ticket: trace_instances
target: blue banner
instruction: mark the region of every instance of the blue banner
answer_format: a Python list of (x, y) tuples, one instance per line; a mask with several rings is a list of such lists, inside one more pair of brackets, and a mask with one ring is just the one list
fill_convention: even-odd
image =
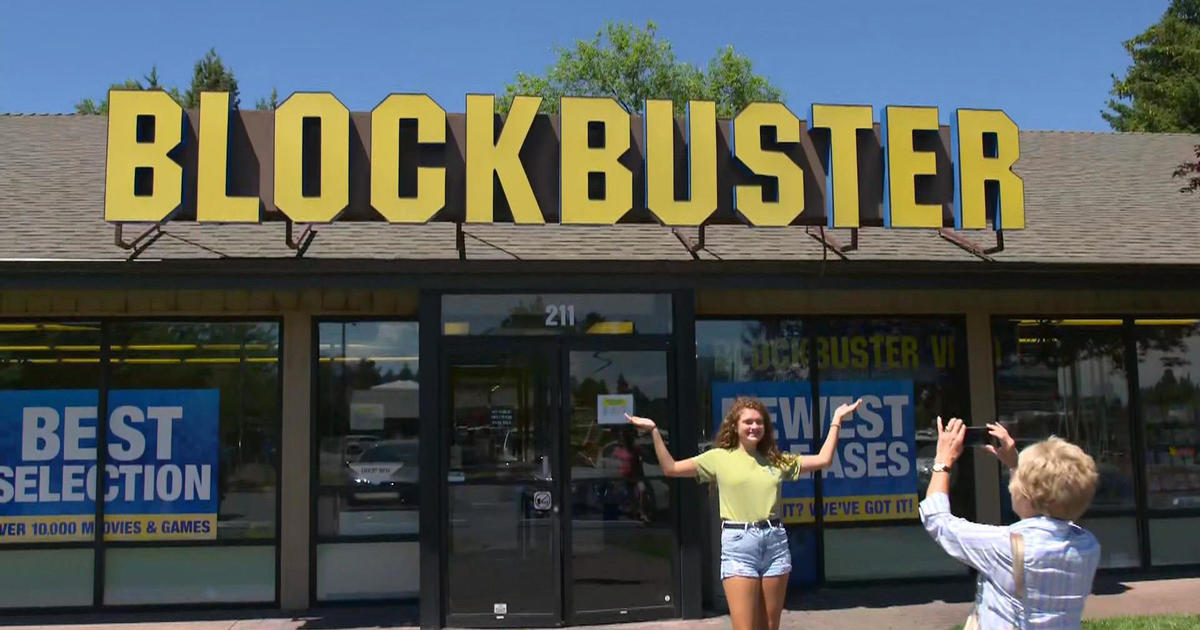
[(92, 539), (95, 532), (96, 488), (99, 475), (105, 502), (104, 538), (112, 540), (167, 540), (215, 538), (218, 508), (219, 390), (110, 390), (105, 474), (97, 475), (97, 390), (38, 390), (0, 391), (0, 542)]
[[(870, 381), (821, 381), (818, 405), (821, 428), (828, 429), (833, 409), (862, 397), (863, 404), (850, 420), (843, 424), (833, 463), (823, 474), (822, 484), (824, 519), (828, 521), (857, 521), (916, 518), (918, 484), (916, 468), (915, 429), (912, 381), (906, 380), (874, 380)], [(737, 396), (751, 396), (764, 403), (771, 415), (780, 450), (802, 455), (819, 451), (812, 419), (812, 387), (807, 381), (714, 382), (712, 392), (714, 432)], [(782, 489), (781, 516), (786, 523), (802, 523), (815, 521), (814, 486), (811, 475), (796, 482), (784, 482)]]

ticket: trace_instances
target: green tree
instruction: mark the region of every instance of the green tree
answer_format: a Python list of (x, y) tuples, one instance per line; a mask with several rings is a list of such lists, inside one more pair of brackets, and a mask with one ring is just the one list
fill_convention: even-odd
[(266, 98), (260, 97), (256, 102), (255, 109), (260, 110), (274, 110), (278, 108), (279, 101), (277, 89), (273, 86), (270, 96)]
[(670, 43), (658, 37), (656, 24), (649, 21), (643, 29), (630, 24), (607, 22), (591, 40), (578, 40), (573, 47), (555, 46), (557, 60), (541, 76), (519, 72), (513, 82), (506, 84), (504, 93), (497, 101), (497, 110), (506, 113), (516, 95), (542, 96), (541, 112), (556, 114), (561, 96), (605, 96), (613, 98), (629, 113), (642, 113), (646, 99), (671, 99), (680, 114), (688, 100), (711, 100), (716, 102), (719, 116), (731, 116), (752, 101), (782, 101), (782, 92), (764, 77), (754, 74), (751, 61), (728, 47), (718, 51), (705, 70), (677, 59)]
[[(170, 94), (174, 100), (180, 101), (181, 97), (179, 91), (175, 88), (166, 88), (160, 84), (156, 66), (152, 66), (151, 71), (140, 80), (136, 79), (127, 79), (122, 83), (115, 83), (110, 86), (110, 90), (163, 90)], [(97, 102), (90, 98), (81, 99), (75, 106), (76, 113), (81, 114), (107, 115), (109, 106), (108, 95)]]
[(1114, 130), (1152, 132), (1200, 132), (1200, 0), (1173, 0), (1162, 18), (1142, 33), (1122, 44), (1133, 60), (1124, 77), (1113, 76), (1112, 98), (1102, 116)]
[[(1100, 113), (1113, 129), (1120, 131), (1200, 133), (1200, 0), (1173, 0), (1161, 19), (1142, 33), (1122, 44), (1133, 60), (1124, 77), (1113, 76), (1112, 98), (1108, 102), (1108, 110)], [(1188, 182), (1179, 191), (1188, 193), (1200, 190), (1200, 145), (1195, 145), (1195, 159), (1179, 163), (1172, 174)]]
[[(186, 91), (182, 92), (177, 87), (166, 87), (159, 82), (156, 65), (141, 79), (128, 79), (122, 83), (111, 84), (110, 89), (140, 90), (163, 90), (182, 106), (189, 109), (199, 108), (200, 94), (206, 91), (231, 93), (231, 102), (235, 108), (240, 105), (238, 83), (231, 68), (225, 65), (215, 49), (210, 49), (203, 57), (194, 64), (192, 80)], [(88, 98), (81, 99), (75, 106), (76, 113), (107, 115), (109, 105), (107, 95), (99, 101)], [(269, 105), (272, 110), (278, 101), (278, 93), (274, 88), (269, 99), (258, 99), (259, 109), (264, 109), (263, 105)]]
[(231, 68), (227, 68), (213, 47), (208, 52), (198, 61), (194, 64), (193, 77), (190, 86), (184, 94), (181, 103), (186, 109), (194, 109), (199, 107), (201, 93), (206, 91), (211, 92), (230, 92), (232, 107), (236, 108), (240, 105), (238, 84)]

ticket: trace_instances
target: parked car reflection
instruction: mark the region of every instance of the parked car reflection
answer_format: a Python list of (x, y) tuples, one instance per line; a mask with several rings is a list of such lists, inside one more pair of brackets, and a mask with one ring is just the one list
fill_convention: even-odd
[(354, 461), (347, 461), (345, 471), (349, 488), (348, 497), (350, 504), (417, 504), (419, 491), (418, 478), (418, 440), (381, 440), (370, 446)]

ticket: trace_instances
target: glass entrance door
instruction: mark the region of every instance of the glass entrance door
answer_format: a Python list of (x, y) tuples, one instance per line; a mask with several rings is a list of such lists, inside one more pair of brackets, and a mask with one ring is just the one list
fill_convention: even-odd
[(447, 571), (447, 624), (453, 626), (557, 626), (562, 618), (559, 501), (556, 485), (557, 399), (557, 363), (546, 350), (528, 348), (490, 353), (474, 350), (449, 353), (446, 374), (449, 392), (449, 419), (447, 494), (448, 528)]
[(620, 339), (494, 339), (450, 342), (445, 349), (447, 482), (446, 623), (452, 626), (543, 626), (671, 617), (678, 615), (678, 587), (675, 484), (662, 475), (649, 435), (638, 435), (625, 423), (624, 412), (653, 417), (668, 438), (674, 423), (667, 344)]
[(625, 421), (624, 412), (654, 418), (668, 441), (673, 423), (667, 354), (665, 350), (596, 350), (568, 350), (568, 476), (567, 565), (570, 622), (579, 624), (673, 616), (676, 606), (676, 540), (672, 507), (675, 483), (662, 475), (649, 434), (639, 434)]

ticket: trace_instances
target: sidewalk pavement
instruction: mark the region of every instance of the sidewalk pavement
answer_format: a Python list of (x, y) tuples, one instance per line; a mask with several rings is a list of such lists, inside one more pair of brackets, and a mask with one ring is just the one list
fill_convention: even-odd
[[(782, 617), (781, 630), (926, 630), (949, 629), (962, 622), (970, 609), (973, 587), (966, 584), (913, 584), (909, 585), (833, 588), (792, 596)], [(257, 613), (250, 611), (199, 613), (117, 613), (13, 618), (0, 618), (0, 629), (66, 630), (366, 630), (414, 628), (414, 609), (364, 607), (313, 611), (299, 616), (287, 616), (275, 611)], [(1094, 593), (1087, 602), (1086, 618), (1166, 614), (1200, 614), (1200, 578), (1121, 581), (1098, 579)], [(668, 630), (729, 628), (728, 616), (715, 616), (705, 619), (590, 626), (579, 630)]]

